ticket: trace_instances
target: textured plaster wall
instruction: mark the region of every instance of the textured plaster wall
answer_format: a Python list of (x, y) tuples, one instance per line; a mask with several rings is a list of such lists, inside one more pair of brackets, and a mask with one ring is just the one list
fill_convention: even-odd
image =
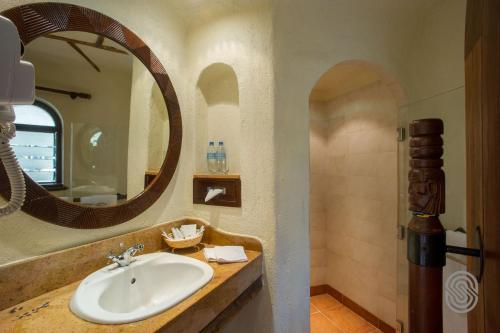
[[(63, 228), (40, 221), (21, 212), (1, 219), (0, 228), (0, 264), (6, 263), (106, 238), (141, 228), (181, 216), (186, 213), (186, 204), (189, 200), (189, 190), (191, 179), (191, 169), (182, 167), (190, 164), (192, 156), (187, 148), (183, 145), (179, 166), (169, 187), (157, 202), (142, 215), (128, 222), (115, 227), (93, 230), (82, 230)], [(113, 17), (133, 31), (145, 41), (162, 62), (170, 76), (180, 100), (181, 108), (184, 114), (185, 101), (184, 96), (186, 70), (184, 66), (185, 52), (184, 46), (186, 30), (183, 24), (169, 8), (168, 3), (158, 0), (151, 0), (146, 7), (143, 1), (129, 0), (125, 7), (121, 1), (109, 1), (89, 0), (73, 1), (67, 0), (66, 3), (73, 3), (91, 8)], [(31, 3), (35, 1), (21, 1), (1, 0), (0, 5), (0, 11), (24, 3)]]
[[(50, 225), (21, 213), (3, 219), (0, 228), (0, 263), (5, 263), (109, 237), (181, 216), (192, 215), (205, 218), (216, 226), (231, 231), (253, 235), (262, 238), (265, 250), (265, 285), (261, 293), (222, 330), (232, 332), (236, 326), (240, 332), (294, 332), (294, 325), (280, 320), (279, 326), (274, 318), (288, 305), (279, 303), (279, 295), (288, 292), (281, 288), (285, 285), (278, 281), (278, 271), (287, 269), (288, 259), (277, 259), (275, 237), (276, 230), (274, 206), (275, 200), (273, 142), (273, 97), (271, 28), (271, 11), (269, 7), (258, 7), (239, 11), (206, 21), (200, 26), (193, 25), (189, 31), (164, 1), (149, 1), (146, 7), (142, 1), (128, 1), (126, 7), (117, 1), (68, 1), (90, 7), (111, 16), (121, 22), (145, 40), (162, 62), (170, 75), (179, 98), (183, 117), (183, 143), (180, 161), (174, 178), (166, 191), (154, 206), (133, 220), (116, 227), (97, 230), (74, 230)], [(234, 70), (238, 83), (240, 121), (226, 126), (237, 126), (240, 133), (240, 170), (243, 186), (243, 208), (210, 208), (192, 205), (192, 176), (195, 171), (195, 109), (196, 84), (204, 68), (219, 62), (227, 64)], [(18, 1), (2, 1), (0, 10), (22, 3)], [(289, 284), (304, 285), (304, 281), (298, 280)], [(299, 300), (291, 299), (294, 304)]]
[[(189, 96), (190, 103), (195, 119), (183, 119), (197, 129), (196, 135), (185, 142), (191, 153), (193, 161), (198, 160), (197, 166), (192, 165), (192, 171), (203, 171), (207, 143), (203, 136), (207, 129), (203, 122), (211, 123), (210, 116), (205, 112), (238, 112), (233, 116), (217, 120), (220, 124), (210, 130), (218, 130), (221, 135), (235, 138), (228, 145), (239, 144), (239, 164), (232, 162), (231, 158), (238, 158), (229, 150), (230, 167), (237, 171), (238, 165), (242, 183), (242, 208), (215, 207), (200, 205), (191, 205), (189, 214), (209, 220), (214, 225), (233, 232), (250, 234), (258, 237), (263, 241), (265, 257), (265, 285), (258, 297), (249, 304), (243, 312), (223, 329), (224, 332), (234, 332), (236, 326), (238, 332), (294, 332), (294, 327), (285, 323), (287, 330), (280, 330), (277, 320), (272, 321), (286, 305), (279, 303), (278, 298), (285, 291), (278, 286), (277, 272), (286, 269), (285, 258), (278, 259), (276, 251), (274, 204), (274, 189), (273, 114), (272, 73), (271, 14), (270, 8), (264, 5), (246, 10), (228, 14), (194, 27), (188, 33), (188, 62), (190, 70)], [(224, 78), (230, 76), (228, 72), (234, 71), (237, 81), (238, 105), (236, 106), (234, 93), (235, 85), (232, 79), (227, 79), (231, 84), (219, 87), (208, 77), (213, 86), (208, 88), (205, 81), (207, 72), (213, 64), (219, 64), (218, 73)]]
[[(287, 304), (279, 314), (280, 322), (290, 322), (294, 328), (293, 332), (308, 332), (308, 298), (310, 281), (309, 272), (310, 262), (306, 248), (310, 248), (308, 233), (309, 200), (307, 190), (309, 186), (309, 164), (307, 159), (309, 147), (309, 95), (318, 78), (334, 65), (349, 59), (361, 59), (379, 65), (400, 82), (404, 77), (402, 69), (403, 51), (407, 45), (406, 34), (416, 21), (414, 3), (406, 1), (342, 1), (320, 0), (314, 2), (277, 0), (273, 2), (273, 38), (275, 67), (275, 126), (276, 208), (276, 238), (278, 258), (286, 258), (288, 269), (278, 272), (281, 288), (286, 291), (276, 300), (280, 304)], [(281, 326), (279, 332), (286, 332), (285, 328)], [(291, 277), (296, 283), (289, 284)], [(305, 191), (306, 195), (296, 195)]]
[[(309, 288), (310, 284), (309, 233), (309, 93), (321, 74), (336, 64), (348, 59), (363, 59), (379, 65), (401, 82), (406, 90), (409, 86), (409, 49), (415, 39), (414, 28), (421, 17), (416, 7), (429, 1), (390, 0), (370, 1), (320, 0), (310, 1), (274, 0), (271, 9), (236, 10), (229, 14), (188, 29), (169, 6), (170, 2), (153, 0), (147, 2), (136, 0), (121, 1), (65, 0), (90, 7), (113, 17), (138, 34), (153, 50), (167, 69), (179, 97), (183, 117), (184, 133), (180, 162), (173, 180), (158, 202), (140, 216), (120, 226), (97, 230), (71, 230), (43, 223), (22, 213), (0, 220), (0, 263), (5, 263), (105, 238), (184, 215), (194, 215), (205, 218), (218, 227), (261, 237), (264, 243), (266, 276), (264, 290), (223, 329), (227, 332), (307, 332), (309, 328)], [(240, 165), (243, 188), (243, 208), (211, 208), (191, 205), (192, 174), (195, 170), (195, 107), (196, 83), (203, 69), (215, 62), (222, 62), (232, 67), (238, 79), (241, 135)], [(0, 10), (31, 1), (1, 0)]]

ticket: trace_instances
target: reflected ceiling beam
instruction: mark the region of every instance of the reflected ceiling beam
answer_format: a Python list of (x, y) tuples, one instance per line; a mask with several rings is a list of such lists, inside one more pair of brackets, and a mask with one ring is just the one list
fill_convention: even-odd
[(101, 72), (100, 68), (82, 51), (75, 43), (71, 42), (67, 42), (70, 46), (84, 58), (97, 72)]
[(103, 45), (104, 40), (104, 36), (100, 36), (100, 34), (97, 38), (96, 42), (95, 43), (96, 46), (102, 47)]
[[(52, 39), (67, 42), (71, 42), (71, 43), (83, 45), (96, 48), (107, 51), (125, 55), (129, 54), (126, 51), (110, 46), (105, 45), (101, 44), (104, 42), (104, 38), (105, 37), (99, 36), (96, 42), (89, 42), (70, 38), (54, 35), (45, 35), (44, 38)], [(101, 37), (102, 37), (102, 43), (100, 43), (99, 42)]]
[(46, 87), (40, 86), (36, 86), (37, 91), (38, 90), (43, 91), (60, 94), (67, 95), (71, 97), (71, 99), (81, 98), (84, 99), (91, 99), (91, 95), (87, 93), (85, 93), (70, 91), (59, 89)]

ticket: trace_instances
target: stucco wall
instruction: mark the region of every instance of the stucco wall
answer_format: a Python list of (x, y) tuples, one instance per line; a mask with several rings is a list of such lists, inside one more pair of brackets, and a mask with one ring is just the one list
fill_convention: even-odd
[[(279, 278), (284, 285), (293, 277), (297, 284), (283, 286), (284, 293), (279, 296), (278, 303), (289, 304), (280, 314), (280, 318), (293, 324), (294, 332), (306, 332), (308, 328), (309, 259), (305, 249), (310, 246), (307, 238), (308, 230), (308, 195), (294, 195), (309, 188), (309, 167), (307, 158), (309, 147), (309, 95), (318, 78), (331, 67), (345, 60), (360, 59), (379, 65), (388, 73), (395, 77), (397, 81), (404, 81), (402, 71), (403, 50), (407, 47), (406, 33), (410, 31), (416, 21), (414, 4), (406, 1), (338, 1), (320, 0), (312, 2), (279, 0), (274, 2), (273, 19), (274, 34), (273, 38), (275, 65), (275, 146), (277, 204), (276, 209), (277, 223), (276, 236), (280, 247), (277, 251), (278, 256), (286, 257), (289, 270), (282, 271)], [(297, 285), (304, 285), (302, 289), (297, 289)], [(282, 327), (280, 332), (286, 331)]]
[[(138, 34), (153, 50), (167, 69), (179, 97), (183, 117), (184, 133), (180, 162), (173, 180), (158, 202), (140, 216), (119, 226), (98, 230), (72, 230), (46, 224), (21, 213), (2, 219), (0, 225), (0, 264), (104, 238), (184, 215), (199, 216), (224, 229), (258, 236), (264, 241), (266, 284), (262, 293), (224, 328), (227, 332), (307, 332), (309, 328), (309, 212), (309, 93), (321, 74), (334, 65), (348, 59), (362, 59), (380, 65), (406, 88), (410, 87), (408, 53), (414, 39), (414, 28), (421, 17), (416, 5), (423, 2), (392, 0), (370, 1), (317, 0), (311, 1), (273, 0), (271, 8), (255, 8), (251, 10), (236, 10), (213, 21), (187, 29), (166, 1), (156, 0), (144, 1), (128, 0), (125, 5), (119, 0), (66, 0), (95, 9), (113, 17)], [(192, 174), (195, 170), (195, 137), (192, 130), (195, 125), (195, 87), (201, 71), (214, 62), (223, 62), (232, 67), (238, 79), (241, 135), (240, 165), (243, 188), (243, 205), (242, 209), (222, 208), (215, 209), (192, 205)], [(1, 0), (0, 10), (32, 1)]]
[[(228, 164), (240, 173), (242, 184), (242, 208), (236, 208), (190, 205), (190, 214), (207, 219), (213, 224), (225, 230), (257, 236), (263, 241), (265, 257), (266, 285), (258, 298), (250, 303), (246, 312), (255, 314), (259, 318), (240, 315), (239, 319), (222, 330), (230, 333), (235, 324), (238, 328), (238, 332), (280, 332), (273, 319), (282, 306), (274, 300), (284, 291), (278, 288), (276, 271), (285, 269), (285, 263), (276, 257), (276, 252), (273, 179), (274, 180), (272, 69), (271, 25), (271, 15), (270, 8), (264, 5), (218, 17), (212, 21), (191, 28), (188, 35), (188, 62), (190, 70), (190, 81), (187, 91), (190, 95), (188, 107), (193, 109), (194, 119), (183, 119), (200, 131), (197, 135), (203, 135), (202, 130), (203, 126), (215, 126), (207, 129), (212, 136), (217, 130), (224, 136), (235, 139), (227, 145), (238, 145), (239, 157), (228, 150), (228, 159), (239, 158), (239, 162)], [(229, 66), (236, 76), (238, 93), (238, 106), (234, 102), (234, 84), (213, 87), (224, 101), (228, 101), (224, 106), (219, 103), (208, 105), (214, 97), (203, 83), (203, 71), (218, 62)], [(190, 139), (184, 143), (189, 148), (193, 161), (198, 160), (198, 166), (192, 165), (192, 171), (204, 171), (203, 162), (206, 151), (207, 141)], [(204, 113), (213, 111), (238, 112), (235, 116), (216, 120), (211, 114), (203, 119)], [(271, 298), (274, 305), (273, 309), (270, 308)], [(209, 123), (201, 124), (200, 119)], [(223, 70), (221, 74), (227, 74), (227, 70)]]
[[(282, 305), (275, 301), (274, 311), (271, 307), (271, 299), (286, 291), (277, 289), (277, 271), (282, 270), (287, 263), (276, 258), (274, 200), (272, 58), (271, 35), (271, 10), (260, 6), (220, 17), (213, 21), (207, 21), (201, 26), (194, 25), (189, 30), (165, 1), (149, 1), (146, 7), (142, 1), (127, 1), (126, 7), (117, 1), (69, 1), (89, 7), (111, 16), (127, 26), (144, 40), (161, 60), (172, 80), (180, 102), (183, 120), (183, 142), (180, 161), (171, 184), (156, 203), (141, 216), (119, 226), (97, 230), (76, 230), (58, 227), (37, 220), (21, 212), (3, 219), (0, 228), (0, 263), (6, 263), (108, 237), (181, 216), (192, 215), (205, 218), (216, 226), (230, 231), (248, 234), (260, 237), (264, 243), (266, 276), (263, 290), (224, 330), (230, 332), (235, 325), (250, 332), (280, 332), (273, 318)], [(195, 171), (195, 106), (196, 84), (202, 70), (214, 62), (223, 62), (234, 68), (238, 81), (241, 122), (227, 126), (238, 126), (240, 133), (240, 170), (243, 186), (243, 208), (210, 208), (192, 205), (192, 176)], [(0, 10), (31, 1), (3, 1), (0, 6)], [(282, 328), (293, 327), (284, 321)]]

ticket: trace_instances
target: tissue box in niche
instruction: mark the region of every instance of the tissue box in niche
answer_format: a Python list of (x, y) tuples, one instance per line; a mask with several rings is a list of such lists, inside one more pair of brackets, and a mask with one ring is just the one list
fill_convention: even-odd
[[(196, 204), (212, 205), (217, 206), (241, 207), (241, 181), (239, 175), (194, 175), (193, 182), (193, 203)], [(218, 196), (207, 202), (204, 201), (209, 188), (224, 188), (226, 192)]]

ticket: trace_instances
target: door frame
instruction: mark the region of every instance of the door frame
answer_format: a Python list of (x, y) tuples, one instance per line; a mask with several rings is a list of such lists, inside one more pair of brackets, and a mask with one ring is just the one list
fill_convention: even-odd
[[(467, 184), (467, 235), (474, 235), (476, 226), (480, 226), (484, 239), (485, 263), (483, 279), (480, 284), (480, 293), (478, 305), (468, 316), (468, 329), (470, 333), (496, 332), (500, 331), (500, 317), (497, 312), (500, 305), (500, 204), (500, 120), (500, 0), (467, 0), (465, 46), (466, 129)], [(469, 236), (467, 245), (473, 248), (473, 237)], [(472, 271), (472, 260), (467, 264)]]

